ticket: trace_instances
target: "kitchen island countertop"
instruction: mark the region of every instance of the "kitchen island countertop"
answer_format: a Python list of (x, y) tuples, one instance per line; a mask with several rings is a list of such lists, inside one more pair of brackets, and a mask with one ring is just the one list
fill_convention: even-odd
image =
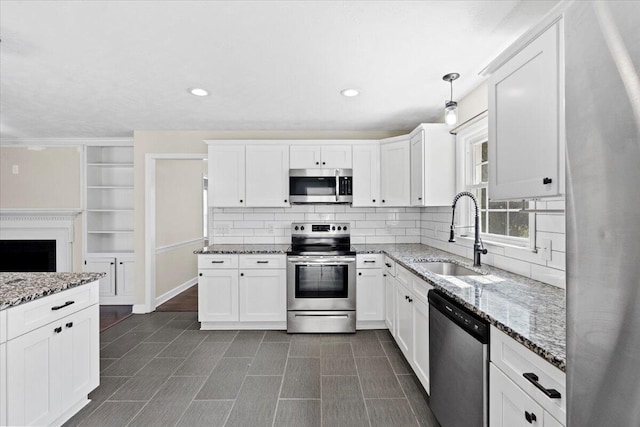
[(3, 310), (72, 288), (93, 282), (105, 276), (105, 273), (79, 273), (57, 272), (6, 272), (0, 274), (0, 310)]

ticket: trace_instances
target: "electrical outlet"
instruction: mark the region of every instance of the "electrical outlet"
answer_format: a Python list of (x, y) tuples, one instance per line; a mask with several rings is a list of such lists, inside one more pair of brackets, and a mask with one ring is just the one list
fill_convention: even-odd
[(216, 232), (219, 234), (229, 234), (230, 232), (230, 225), (228, 224), (223, 224), (218, 224), (216, 227)]
[(539, 252), (543, 260), (550, 261), (551, 261), (552, 257), (552, 240), (550, 239), (539, 239), (539, 247), (538, 245)]
[(12, 166), (12, 174), (19, 174), (19, 165), (15, 164), (13, 165)]
[(274, 226), (271, 224), (270, 223), (267, 227), (267, 230), (268, 234), (274, 234)]

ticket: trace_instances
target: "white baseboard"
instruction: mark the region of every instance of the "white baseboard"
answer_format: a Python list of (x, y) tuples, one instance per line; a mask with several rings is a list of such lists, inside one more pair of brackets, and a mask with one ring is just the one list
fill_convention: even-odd
[(182, 284), (171, 290), (157, 297), (155, 303), (156, 307), (160, 305), (184, 291), (197, 284), (199, 278), (195, 277), (190, 279)]
[(147, 305), (148, 304), (134, 304), (132, 307), (132, 313), (135, 314), (146, 314), (151, 312), (151, 311)]

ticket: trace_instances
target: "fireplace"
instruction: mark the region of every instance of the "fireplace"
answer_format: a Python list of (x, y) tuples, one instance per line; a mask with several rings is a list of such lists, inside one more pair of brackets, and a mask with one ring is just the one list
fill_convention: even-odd
[(56, 240), (0, 240), (0, 272), (56, 272)]
[(68, 272), (73, 271), (74, 220), (80, 212), (72, 210), (20, 210), (0, 209), (0, 241), (3, 245), (0, 249), (0, 271), (45, 271)]

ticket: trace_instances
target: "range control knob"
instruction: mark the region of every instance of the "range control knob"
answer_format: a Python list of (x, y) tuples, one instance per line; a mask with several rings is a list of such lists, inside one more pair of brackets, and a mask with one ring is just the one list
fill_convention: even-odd
[(301, 226), (300, 229), (303, 230), (304, 230), (304, 226)]
[(299, 230), (299, 226), (295, 226), (295, 230)]
[(343, 228), (341, 226), (338, 226), (338, 231), (339, 231)]
[(334, 226), (332, 226), (332, 230), (336, 230), (336, 227)]
[(347, 226), (344, 226), (343, 229), (345, 232), (347, 230)]

